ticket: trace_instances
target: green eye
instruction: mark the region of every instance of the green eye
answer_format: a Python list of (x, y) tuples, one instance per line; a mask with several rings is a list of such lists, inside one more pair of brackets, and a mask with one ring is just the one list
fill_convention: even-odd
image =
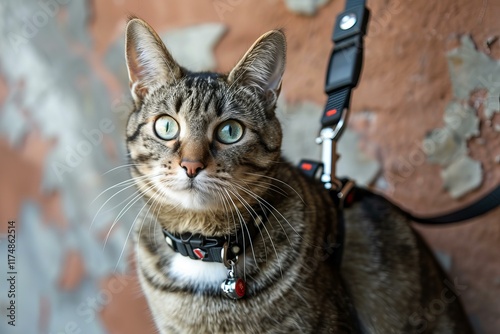
[(154, 127), (156, 135), (160, 138), (166, 140), (172, 140), (178, 135), (179, 129), (178, 123), (172, 117), (164, 115), (158, 118), (155, 122)]
[(229, 120), (224, 122), (218, 126), (216, 134), (219, 141), (225, 144), (230, 144), (234, 143), (238, 141), (242, 138), (243, 134), (243, 126), (238, 122), (234, 120)]

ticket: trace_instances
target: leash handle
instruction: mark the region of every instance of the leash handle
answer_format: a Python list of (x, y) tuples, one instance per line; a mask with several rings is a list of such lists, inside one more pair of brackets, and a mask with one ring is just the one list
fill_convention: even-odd
[(365, 5), (366, 0), (347, 0), (345, 10), (337, 16), (332, 36), (332, 40), (335, 44), (332, 52), (330, 56), (325, 85), (325, 91), (328, 96), (328, 98), (321, 121), (323, 128), (328, 127), (337, 128), (337, 140), (340, 135), (344, 124), (341, 124), (341, 120), (345, 118), (344, 114), (350, 103), (351, 90), (357, 86), (362, 68), (363, 54), (363, 38), (366, 33), (369, 16), (369, 12)]
[(335, 168), (338, 157), (336, 150), (336, 143), (342, 134), (347, 122), (351, 94), (351, 90), (357, 86), (361, 72), (363, 56), (363, 39), (366, 32), (369, 16), (369, 12), (365, 5), (366, 0), (347, 0), (345, 10), (337, 16), (331, 40), (336, 44), (331, 54), (326, 77), (325, 88), (328, 98), (321, 120), (322, 129), (315, 143), (322, 144), (322, 157), (323, 171), (320, 178), (326, 189), (337, 189), (342, 185), (335, 177), (336, 173)]

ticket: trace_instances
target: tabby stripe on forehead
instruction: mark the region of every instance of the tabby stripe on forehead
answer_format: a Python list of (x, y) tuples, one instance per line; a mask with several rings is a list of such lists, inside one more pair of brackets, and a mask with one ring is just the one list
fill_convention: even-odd
[(189, 78), (186, 78), (185, 82), (185, 86), (190, 89), (193, 87), (193, 83), (194, 79), (191, 77), (187, 77)]
[(198, 91), (196, 91), (196, 94), (192, 97), (191, 104), (191, 111), (193, 111), (198, 112), (201, 106), (201, 102), (202, 102), (199, 96), (200, 95)]
[(175, 112), (178, 113), (179, 113), (182, 106), (183, 100), (181, 96), (177, 96), (177, 98), (175, 104)]
[(210, 108), (210, 104), (215, 94), (212, 90), (205, 104), (204, 109), (205, 113), (209, 112), (208, 111), (209, 106)]
[(137, 138), (140, 133), (142, 127), (148, 123), (149, 122), (144, 122), (140, 124), (139, 124), (133, 134), (129, 136), (128, 135), (126, 139), (128, 143), (129, 142), (133, 141)]
[(220, 99), (217, 99), (215, 107), (215, 111), (217, 116), (219, 117), (221, 116), (224, 109), (226, 96), (222, 95), (224, 96)]

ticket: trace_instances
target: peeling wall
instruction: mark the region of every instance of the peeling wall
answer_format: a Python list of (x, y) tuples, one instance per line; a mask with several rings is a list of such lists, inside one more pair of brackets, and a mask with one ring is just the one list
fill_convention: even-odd
[[(137, 296), (138, 289), (130, 254), (129, 230), (142, 206), (128, 180), (126, 153), (123, 144), (123, 127), (131, 103), (127, 88), (127, 76), (123, 55), (123, 30), (126, 16), (132, 13), (145, 19), (154, 26), (183, 65), (193, 69), (229, 70), (261, 33), (281, 26), (288, 35), (288, 63), (278, 112), (285, 130), (284, 151), (288, 159), (319, 158), (319, 147), (314, 142), (325, 97), (323, 93), (324, 75), (331, 46), (330, 37), (335, 15), (345, 7), (343, 1), (302, 1), (267, 0), (260, 2), (218, 0), (199, 2), (195, 6), (183, 0), (151, 0), (147, 4), (130, 0), (103, 1), (65, 0), (19, 0), (0, 3), (0, 150), (1, 159), (0, 232), (5, 233), (7, 220), (17, 221), (18, 325), (15, 329), (6, 324), (6, 280), (0, 280), (0, 333), (69, 333), (78, 329), (83, 333), (137, 333), (154, 331), (143, 298)], [(372, 16), (366, 41), (365, 62), (359, 88), (354, 92), (350, 127), (340, 142), (339, 174), (354, 177), (414, 212), (426, 215), (452, 210), (474, 201), (500, 182), (500, 124), (499, 107), (500, 47), (493, 37), (500, 32), (500, 6), (494, 1), (445, 0), (435, 3), (398, 0), (368, 0)], [(478, 333), (495, 333), (500, 326), (500, 210), (465, 224), (442, 228), (415, 227), (423, 234), (451, 276), (468, 286), (462, 297)], [(0, 258), (6, 258), (6, 238), (0, 236)]]
[[(119, 193), (111, 187), (129, 178), (124, 169), (112, 169), (126, 163), (122, 130), (123, 111), (115, 108), (116, 103), (127, 104), (128, 96), (122, 95), (124, 84), (115, 79), (118, 74), (97, 61), (92, 54), (92, 39), (87, 29), (92, 9), (86, 1), (73, 1), (63, 5), (58, 2), (15, 1), (3, 3), (0, 9), (0, 50), (1, 76), (8, 86), (0, 115), (0, 132), (3, 143), (2, 155), (13, 154), (16, 158), (2, 161), (2, 202), (16, 204), (2, 206), (2, 224), (15, 219), (17, 232), (17, 323), (15, 329), (6, 322), (7, 282), (1, 279), (1, 311), (0, 332), (7, 333), (65, 332), (78, 329), (85, 333), (108, 333), (99, 313), (110, 301), (100, 283), (116, 276), (129, 275), (127, 260), (130, 245), (125, 243), (135, 214), (122, 215), (119, 206), (97, 214), (101, 205), (115, 193), (112, 203), (119, 203), (134, 194), (131, 188)], [(0, 254), (6, 259), (6, 239), (2, 239)], [(32, 192), (23, 191), (27, 184), (33, 187)], [(35, 172), (29, 169), (30, 165), (36, 165)], [(106, 196), (98, 195), (107, 188)], [(112, 223), (117, 224), (108, 235)]]

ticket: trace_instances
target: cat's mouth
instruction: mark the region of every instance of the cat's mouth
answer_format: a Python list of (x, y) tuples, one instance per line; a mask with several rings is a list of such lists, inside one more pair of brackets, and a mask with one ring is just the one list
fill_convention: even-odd
[(182, 179), (177, 179), (173, 182), (167, 185), (164, 183), (156, 184), (162, 194), (166, 202), (175, 206), (179, 205), (185, 209), (198, 211), (211, 210), (219, 206), (216, 196), (212, 195), (211, 187), (206, 183), (211, 181), (196, 178)]
[(203, 187), (200, 181), (199, 181), (195, 179), (188, 179), (181, 183), (184, 183), (176, 190), (183, 191), (196, 192), (203, 193)]
[(190, 190), (194, 191), (198, 190), (198, 187), (194, 179), (189, 179), (187, 183), (188, 183), (186, 187), (187, 189), (185, 190)]
[(185, 184), (176, 186), (176, 187), (167, 188), (166, 190), (170, 190), (171, 191), (175, 194), (176, 193), (183, 194), (181, 193), (200, 194), (204, 193), (201, 187), (194, 182), (190, 181), (192, 182), (188, 182)]

